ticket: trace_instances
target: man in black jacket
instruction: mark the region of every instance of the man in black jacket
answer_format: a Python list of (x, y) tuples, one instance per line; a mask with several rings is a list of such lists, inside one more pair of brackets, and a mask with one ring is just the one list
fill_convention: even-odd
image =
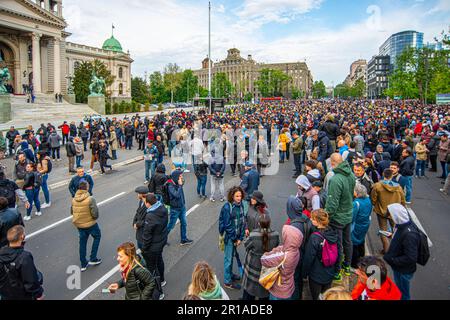
[(143, 187), (138, 187), (135, 189), (139, 202), (134, 219), (133, 220), (133, 227), (136, 231), (137, 248), (142, 249), (142, 234), (144, 229), (143, 229), (147, 212), (147, 208), (144, 203), (146, 195), (148, 194), (148, 188), (145, 186), (141, 186)]
[(415, 160), (413, 156), (412, 157), (412, 152), (410, 148), (406, 148), (403, 152), (402, 155), (403, 159), (400, 164), (400, 174), (405, 178), (406, 184), (405, 188), (406, 190), (405, 198), (406, 200), (406, 204), (411, 204), (412, 192), (412, 178), (414, 174), (415, 164)]
[(75, 145), (73, 141), (73, 138), (74, 137), (70, 136), (66, 145), (66, 149), (67, 155), (69, 162), (68, 167), (69, 165), (69, 173), (76, 173), (76, 171), (74, 167), (75, 162), (76, 150)]
[(6, 139), (8, 139), (8, 143), (9, 155), (12, 155), (14, 152), (14, 141), (17, 135), (20, 135), (20, 133), (16, 130), (14, 126), (11, 126), (9, 131), (6, 134)]
[(410, 282), (416, 271), (416, 264), (418, 260), (418, 254), (420, 241), (420, 237), (416, 226), (411, 220), (408, 212), (406, 208), (399, 203), (388, 205), (388, 211), (396, 225), (394, 236), (386, 253), (383, 258), (392, 267), (394, 274), (394, 281), (402, 293), (402, 300), (410, 300)]
[(0, 248), (0, 295), (2, 300), (42, 300), (44, 297), (42, 283), (42, 275), (37, 269), (34, 263), (33, 257), (31, 253), (24, 250), (25, 230), (23, 226), (17, 225), (8, 230), (7, 237), (10, 246)]
[(4, 197), (0, 197), (0, 248), (8, 245), (7, 234), (9, 229), (16, 225), (20, 225), (24, 226), (23, 220), (21, 215), (16, 208), (8, 208), (8, 200)]
[(320, 127), (320, 131), (326, 132), (325, 133), (331, 142), (333, 153), (336, 149), (336, 140), (337, 138), (340, 134), (339, 126), (335, 123), (334, 122), (334, 118), (332, 115), (328, 115), (327, 118), (326, 122)]
[(126, 126), (124, 130), (125, 136), (125, 148), (131, 150), (132, 146), (132, 143), (134, 132), (135, 131), (133, 126), (132, 123), (129, 122)]
[(158, 200), (162, 202), (162, 197), (163, 193), (162, 189), (168, 178), (166, 174), (166, 169), (164, 164), (159, 164), (157, 166), (155, 175), (152, 176), (148, 185), (148, 192), (150, 193), (154, 193)]
[(164, 286), (166, 283), (164, 279), (164, 263), (162, 255), (163, 249), (167, 242), (168, 234), (167, 226), (168, 224), (168, 212), (165, 206), (158, 200), (154, 194), (151, 193), (146, 195), (145, 200), (145, 205), (147, 209), (143, 230), (142, 239), (142, 253), (149, 271), (154, 274), (160, 276), (161, 286)]

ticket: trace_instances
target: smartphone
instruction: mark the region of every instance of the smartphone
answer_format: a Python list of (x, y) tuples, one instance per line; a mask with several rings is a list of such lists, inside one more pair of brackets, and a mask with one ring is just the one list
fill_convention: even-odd
[(111, 293), (109, 289), (102, 289), (102, 294), (110, 294)]
[(379, 230), (378, 233), (379, 234), (384, 236), (390, 238), (392, 237), (392, 233), (390, 232), (385, 231), (381, 230)]

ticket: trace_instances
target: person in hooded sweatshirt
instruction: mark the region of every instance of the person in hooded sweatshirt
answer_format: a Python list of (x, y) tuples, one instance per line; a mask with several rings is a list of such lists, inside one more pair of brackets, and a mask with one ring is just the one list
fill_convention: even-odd
[(1, 300), (42, 300), (44, 297), (44, 290), (42, 286), (43, 276), (36, 268), (32, 254), (24, 249), (25, 239), (25, 231), (24, 227), (20, 225), (16, 225), (8, 230), (7, 235), (9, 246), (2, 247), (0, 250), (0, 270), (4, 270), (4, 266), (11, 270), (7, 275), (0, 271), (0, 284), (9, 280), (4, 277), (12, 277), (11, 281), (19, 284), (18, 286), (0, 285), (0, 291)]
[(289, 225), (284, 225), (282, 231), (282, 236), (283, 244), (275, 248), (270, 252), (263, 255), (261, 261), (262, 266), (268, 268), (276, 267), (282, 264), (283, 266), (280, 271), (281, 280), (279, 284), (278, 279), (269, 291), (270, 293), (269, 300), (291, 300), (295, 290), (295, 284), (294, 277), (296, 268), (300, 260), (300, 254), (299, 250), (303, 241), (303, 235), (297, 228)]
[[(379, 227), (381, 231), (388, 231), (388, 221), (392, 230), (394, 227), (394, 222), (388, 211), (388, 205), (395, 203), (400, 203), (406, 206), (405, 195), (402, 188), (399, 184), (392, 181), (393, 171), (387, 168), (383, 173), (383, 180), (375, 184), (374, 185), (371, 194), (371, 199), (374, 210), (377, 216)], [(387, 252), (389, 245), (389, 240), (385, 236), (381, 235), (381, 239), (383, 246), (382, 254)]]
[(148, 185), (148, 189), (149, 193), (154, 193), (155, 195), (158, 199), (158, 201), (162, 201), (162, 197), (163, 193), (162, 189), (164, 184), (165, 184), (168, 179), (168, 177), (166, 174), (166, 170), (165, 165), (161, 163), (161, 164), (157, 165), (155, 174), (153, 175), (152, 176)]
[(307, 201), (306, 209), (309, 211), (320, 209), (320, 197), (319, 195), (314, 188), (313, 188), (311, 183), (306, 176), (302, 175), (296, 179), (296, 183), (298, 188), (298, 192), (297, 195), (299, 198), (304, 197)]
[(0, 248), (8, 245), (7, 234), (10, 228), (16, 225), (20, 225), (25, 226), (21, 215), (16, 208), (8, 208), (8, 199), (4, 197), (0, 197)]
[(229, 297), (225, 291), (221, 286), (213, 270), (209, 264), (204, 261), (200, 261), (195, 264), (194, 269), (192, 275), (192, 279), (188, 289), (188, 295), (198, 297), (202, 300), (230, 300)]
[[(393, 281), (389, 278), (386, 266), (383, 260), (374, 256), (365, 256), (359, 261), (356, 273), (358, 276), (358, 281), (351, 294), (353, 300), (400, 300), (402, 295), (400, 291)], [(374, 267), (381, 271), (380, 272), (379, 277), (371, 277)]]
[(311, 234), (306, 245), (302, 266), (302, 280), (309, 276), (309, 286), (313, 301), (314, 300), (318, 300), (320, 294), (325, 292), (330, 288), (336, 273), (338, 273), (340, 269), (340, 252), (338, 249), (338, 254), (335, 265), (329, 266), (325, 266), (322, 261), (322, 245), (325, 240), (330, 244), (335, 244), (339, 245), (339, 239), (337, 231), (329, 227), (330, 220), (327, 212), (322, 209), (312, 211), (311, 218), (312, 223), (318, 231)]
[(418, 255), (420, 240), (420, 236), (418, 232), (418, 227), (411, 221), (410, 216), (403, 204), (395, 203), (388, 206), (388, 210), (396, 226), (395, 227), (394, 232), (389, 249), (383, 257), (386, 262), (390, 265), (393, 270), (395, 283), (402, 293), (402, 300), (410, 300), (410, 282), (412, 279), (417, 268)]
[(377, 165), (377, 170), (381, 177), (382, 173), (383, 175), (384, 170), (390, 168), (391, 162), (391, 155), (387, 152), (383, 152), (382, 159)]
[(21, 151), (25, 154), (26, 158), (29, 162), (35, 163), (35, 156), (33, 152), (29, 147), (29, 146), (28, 142), (24, 141), (22, 141), (21, 144)]

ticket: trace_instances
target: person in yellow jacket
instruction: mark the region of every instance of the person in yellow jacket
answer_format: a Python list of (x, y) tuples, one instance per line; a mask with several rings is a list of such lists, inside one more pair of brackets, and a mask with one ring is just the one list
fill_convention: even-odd
[(278, 148), (280, 156), (280, 163), (284, 163), (285, 158), (286, 156), (287, 144), (289, 141), (289, 139), (286, 133), (288, 130), (287, 128), (283, 128), (279, 136), (278, 141)]
[(423, 138), (415, 147), (416, 157), (417, 162), (416, 167), (416, 178), (426, 177), (425, 176), (425, 168), (428, 156), (428, 152), (429, 152), (425, 143), (426, 142)]
[[(97, 203), (93, 197), (88, 193), (88, 184), (85, 180), (79, 183), (78, 189), (72, 201), (71, 211), (73, 223), (78, 230), (79, 234), (79, 250), (81, 266), (81, 271), (85, 271), (89, 265), (90, 266), (99, 265), (102, 261), (97, 256), (99, 246), (101, 237), (101, 232), (97, 222), (99, 215)], [(94, 240), (89, 261), (86, 260), (86, 249), (89, 236), (92, 236)]]

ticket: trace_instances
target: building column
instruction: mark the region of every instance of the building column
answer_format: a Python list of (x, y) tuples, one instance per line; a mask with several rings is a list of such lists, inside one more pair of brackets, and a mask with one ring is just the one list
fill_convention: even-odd
[(54, 93), (61, 93), (61, 64), (60, 45), (60, 39), (56, 37), (54, 39)]
[(39, 34), (33, 33), (32, 36), (32, 59), (33, 81), (33, 87), (34, 93), (41, 93), (41, 66), (40, 41), (41, 35)]

